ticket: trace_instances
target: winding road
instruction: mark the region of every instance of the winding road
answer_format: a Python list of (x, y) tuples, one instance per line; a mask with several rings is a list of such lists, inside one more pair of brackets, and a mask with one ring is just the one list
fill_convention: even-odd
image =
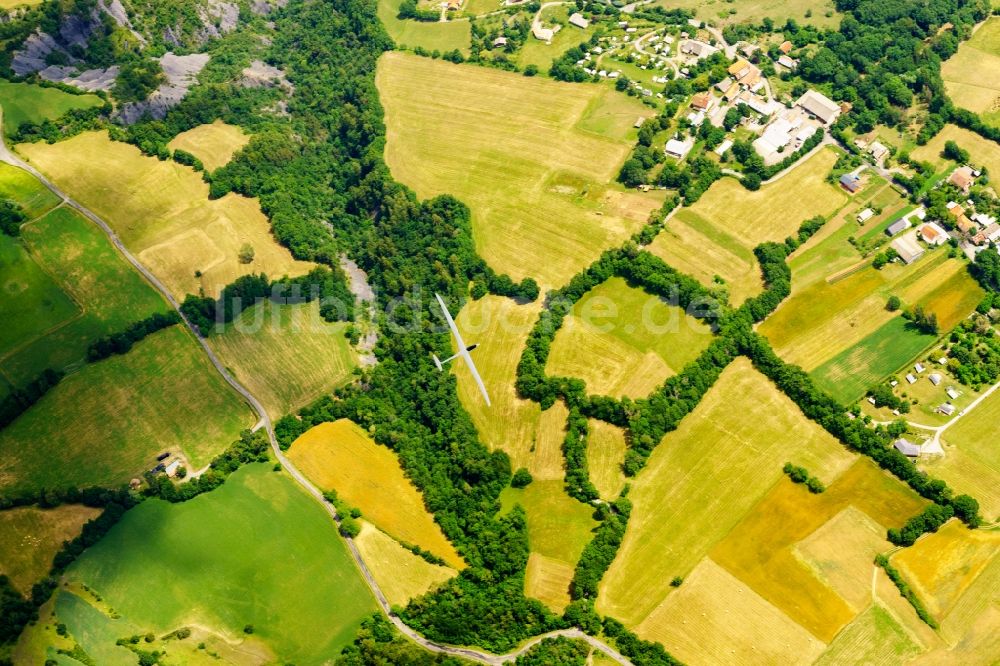
[[(326, 501), (321, 493), (293, 464), (282, 452), (276, 439), (270, 418), (261, 403), (243, 386), (230, 373), (180, 310), (179, 304), (167, 287), (128, 250), (113, 229), (100, 217), (70, 197), (36, 169), (7, 148), (2, 130), (0, 130), (0, 161), (28, 172), (62, 200), (64, 204), (74, 209), (98, 226), (130, 264), (157, 290), (178, 313), (215, 368), (224, 379), (251, 407), (260, 418), (252, 430), (265, 429), (273, 452), (285, 471), (323, 507), (338, 526), (341, 520), (333, 505)], [(581, 639), (623, 666), (632, 666), (632, 662), (608, 645), (576, 628), (554, 631), (534, 637), (514, 651), (499, 655), (472, 648), (445, 645), (430, 641), (408, 626), (392, 611), (391, 606), (363, 560), (352, 538), (345, 537), (350, 554), (381, 609), (401, 634), (430, 652), (453, 655), (483, 664), (498, 665), (511, 662), (545, 638), (560, 636)], [(3, 123), (3, 110), (0, 106), (0, 129)]]

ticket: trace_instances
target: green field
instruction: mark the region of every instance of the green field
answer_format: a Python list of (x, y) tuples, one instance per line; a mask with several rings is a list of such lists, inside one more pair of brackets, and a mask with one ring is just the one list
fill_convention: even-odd
[(970, 152), (970, 163), (979, 166), (984, 166), (992, 173), (1000, 173), (1000, 145), (968, 130), (948, 124), (938, 134), (925, 145), (915, 148), (911, 153), (912, 158), (929, 162), (940, 168), (945, 169), (945, 178), (956, 165), (940, 156), (946, 141), (954, 141), (962, 148)]
[(554, 339), (546, 370), (549, 375), (568, 376), (583, 379), (591, 393), (619, 397), (626, 395), (633, 398), (646, 396), (669, 377), (678, 373), (710, 344), (712, 336), (709, 326), (685, 314), (684, 310), (638, 288), (630, 287), (623, 278), (614, 277), (592, 289), (577, 302)]
[(208, 339), (209, 344), (245, 387), (258, 398), (272, 417), (277, 418), (302, 406), (348, 381), (357, 363), (356, 356), (344, 334), (347, 323), (326, 323), (319, 314), (319, 302), (283, 305), (267, 300), (244, 311), (238, 319)]
[(919, 654), (922, 650), (890, 611), (876, 601), (864, 612), (856, 617), (827, 647), (815, 664), (819, 666), (841, 666), (845, 664), (879, 664), (902, 663)]
[(23, 594), (29, 594), (33, 584), (48, 574), (53, 558), (64, 542), (78, 535), (84, 523), (96, 517), (101, 510), (80, 505), (67, 504), (55, 508), (41, 509), (34, 507), (18, 507), (0, 511), (0, 573), (8, 576), (12, 584)]
[(633, 481), (630, 496), (634, 506), (623, 544), (602, 582), (596, 609), (603, 614), (609, 614), (634, 627), (639, 625), (671, 591), (669, 582), (673, 576), (686, 576), (717, 542), (721, 541), (782, 476), (781, 465), (792, 459), (828, 484), (849, 466), (855, 458), (820, 427), (806, 419), (795, 405), (752, 367), (749, 361), (741, 357), (727, 368), (698, 406), (656, 447), (645, 469)]
[(444, 52), (457, 49), (468, 57), (471, 41), (471, 23), (467, 20), (450, 20), (446, 23), (434, 22), (424, 22), (413, 20), (403, 20), (396, 17), (402, 0), (378, 0), (377, 9), (378, 17), (397, 46), (411, 48), (419, 47), (432, 51)]
[(542, 24), (550, 28), (554, 23), (562, 24), (562, 29), (557, 32), (549, 44), (529, 36), (524, 44), (514, 57), (518, 65), (522, 69), (530, 64), (536, 65), (540, 72), (548, 72), (554, 60), (571, 48), (587, 41), (596, 31), (596, 25), (592, 25), (586, 29), (580, 29), (568, 24), (569, 8), (562, 6), (548, 8), (542, 15)]
[(44, 271), (34, 260), (19, 241), (5, 235), (0, 235), (0, 283), (3, 295), (2, 308), (5, 324), (0, 330), (0, 353), (9, 354), (20, 346), (50, 329), (80, 314), (80, 310), (74, 301), (60, 286), (54, 278)]
[(451, 193), (471, 208), (474, 241), (480, 254), (493, 268), (517, 280), (531, 275), (544, 287), (561, 286), (608, 248), (619, 245), (646, 222), (651, 211), (660, 205), (664, 194), (627, 191), (612, 183), (634, 142), (636, 117), (652, 115), (649, 108), (607, 86), (570, 84), (498, 70), (448, 63), (390, 51), (380, 59), (376, 80), (386, 112), (387, 137), (386, 160), (395, 178), (413, 188), (421, 199)]
[(19, 490), (30, 488), (122, 484), (155, 464), (155, 455), (166, 450), (183, 453), (191, 470), (200, 469), (238, 437), (239, 431), (253, 423), (251, 412), (222, 379), (185, 329), (175, 326), (145, 338), (127, 354), (87, 365), (80, 371), (70, 375), (9, 426), (0, 431), (0, 491)]
[(860, 399), (867, 390), (915, 358), (936, 341), (936, 336), (919, 332), (904, 319), (897, 316), (854, 345), (842, 351), (818, 367), (810, 373), (818, 387), (828, 392), (843, 404), (850, 404)]
[[(44, 326), (19, 344), (16, 350), (6, 349), (0, 353), (4, 374), (15, 386), (29, 381), (47, 367), (58, 368), (74, 367), (84, 360), (89, 344), (98, 337), (125, 329), (128, 325), (155, 312), (167, 312), (168, 306), (162, 298), (118, 252), (99, 228), (69, 208), (62, 207), (23, 227), (21, 239), (39, 266), (62, 285), (62, 290), (80, 306), (79, 315), (69, 319), (49, 315), (43, 322)], [(0, 309), (6, 313), (6, 303)]]
[(0, 199), (12, 200), (23, 207), (29, 220), (37, 217), (50, 210), (60, 203), (59, 198), (30, 174), (22, 170), (4, 163), (0, 163)]
[[(773, 19), (776, 25), (782, 25), (788, 19), (793, 19), (798, 23), (830, 28), (836, 28), (840, 21), (840, 14), (834, 11), (834, 3), (828, 0), (706, 0), (659, 0), (656, 4), (671, 9), (678, 8), (695, 10), (698, 19), (724, 24), (738, 22), (759, 23), (761, 19), (768, 17)], [(811, 11), (811, 17), (806, 16), (806, 11)], [(826, 16), (826, 12), (832, 12), (831, 16)]]
[(957, 52), (943, 64), (941, 73), (948, 93), (956, 105), (982, 115), (985, 121), (994, 125), (1000, 124), (1000, 20), (993, 18), (980, 25), (970, 39), (961, 43)]
[(255, 638), (262, 639), (273, 652), (272, 663), (323, 663), (334, 658), (352, 638), (361, 620), (376, 608), (374, 602), (326, 512), (288, 477), (271, 471), (270, 465), (254, 464), (235, 472), (221, 488), (178, 505), (151, 499), (129, 512), (102, 541), (87, 551), (67, 572), (68, 580), (86, 585), (123, 619), (114, 621), (87, 602), (59, 603), (57, 613), (73, 635), (88, 650), (115, 651), (113, 639), (132, 632), (87, 630), (122, 623), (160, 635), (187, 625), (202, 625), (232, 642), (244, 641), (243, 626), (253, 624)]
[(46, 120), (55, 120), (71, 110), (96, 107), (105, 104), (98, 96), (92, 94), (76, 95), (54, 88), (24, 83), (16, 83), (0, 80), (0, 104), (3, 114), (3, 131), (7, 134), (14, 133), (23, 122), (41, 123)]

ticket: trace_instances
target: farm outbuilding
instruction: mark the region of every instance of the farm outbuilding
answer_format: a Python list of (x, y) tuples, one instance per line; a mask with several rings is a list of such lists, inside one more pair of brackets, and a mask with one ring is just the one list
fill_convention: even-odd
[(925, 251), (923, 247), (916, 241), (915, 234), (911, 232), (892, 241), (891, 246), (906, 264), (910, 264), (922, 257)]
[(839, 180), (840, 185), (846, 190), (851, 193), (857, 192), (861, 186), (861, 178), (856, 174), (852, 173), (848, 173), (841, 176)]
[(898, 438), (893, 444), (896, 449), (908, 457), (918, 457), (921, 451), (920, 447), (904, 438)]

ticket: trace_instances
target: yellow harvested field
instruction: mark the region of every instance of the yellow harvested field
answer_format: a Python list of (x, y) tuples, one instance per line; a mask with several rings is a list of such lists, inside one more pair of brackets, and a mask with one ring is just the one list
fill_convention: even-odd
[[(631, 148), (636, 116), (652, 116), (652, 111), (640, 103), (622, 105), (618, 93), (606, 86), (557, 82), (547, 78), (444, 62), (390, 51), (380, 58), (376, 79), (385, 113), (387, 130), (386, 161), (396, 179), (413, 188), (421, 199), (451, 193), (471, 208), (473, 233), (477, 250), (494, 269), (517, 280), (531, 275), (545, 288), (561, 286), (609, 247), (617, 246), (640, 228), (663, 199), (663, 194), (627, 191), (612, 183)], [(602, 110), (601, 99), (612, 99), (617, 113), (609, 118)]]
[(574, 377), (586, 381), (588, 393), (619, 397), (644, 398), (668, 378), (677, 374), (710, 344), (712, 337), (711, 329), (699, 320), (686, 315), (684, 310), (642, 290), (628, 285), (623, 278), (614, 277), (592, 289), (577, 302), (554, 338), (546, 368), (548, 375)]
[[(912, 546), (902, 550), (892, 556), (892, 562), (911, 586), (933, 616), (940, 621), (945, 619), (962, 597), (995, 560), (1000, 560), (1000, 533), (978, 530), (970, 530), (956, 519), (952, 519), (937, 532), (921, 538)], [(1000, 588), (994, 588), (994, 602), (1000, 603)]]
[[(260, 209), (257, 201), (233, 194), (214, 200), (208, 199), (208, 186), (197, 172), (174, 162), (143, 156), (135, 146), (111, 141), (106, 132), (87, 132), (52, 145), (43, 142), (18, 146), (17, 150), (71, 196), (107, 221), (129, 249), (181, 300), (187, 293), (214, 295), (240, 275), (263, 272), (272, 278), (305, 274), (313, 267), (311, 263), (294, 260), (287, 249), (279, 245), (272, 236), (269, 222)], [(252, 245), (255, 254), (253, 262), (242, 264), (237, 255), (244, 244)]]
[(976, 113), (988, 113), (1000, 110), (1000, 78), (997, 74), (1000, 70), (1000, 20), (992, 18), (977, 27), (975, 32), (971, 38), (961, 43), (957, 52), (942, 64), (941, 73), (946, 90), (956, 105)]
[(574, 566), (557, 559), (545, 556), (533, 551), (529, 556), (525, 576), (525, 595), (540, 600), (553, 611), (561, 613), (570, 602), (569, 587), (574, 574)]
[(345, 418), (335, 422), (316, 425), (294, 441), (288, 452), (289, 459), (315, 484), (323, 490), (335, 490), (340, 498), (361, 510), (364, 517), (389, 535), (405, 543), (418, 545), (440, 557), (453, 567), (462, 568), (464, 563), (425, 507), (421, 493), (406, 477), (394, 453), (389, 449), (376, 443), (357, 425)]
[[(926, 503), (907, 487), (880, 470), (866, 459), (860, 458), (842, 475), (822, 494), (814, 494), (784, 477), (710, 553), (714, 560), (826, 644), (863, 608), (864, 602), (853, 608), (820, 578), (818, 574), (795, 555), (794, 545), (813, 533), (849, 505), (853, 505), (881, 524), (884, 535), (886, 526), (897, 527), (921, 510)], [(886, 549), (889, 543), (866, 544), (869, 548), (851, 557), (839, 544), (835, 547), (838, 557), (849, 557), (847, 569), (859, 569), (870, 576), (872, 559), (879, 548)]]
[(410, 599), (423, 595), (453, 577), (457, 572), (452, 568), (432, 564), (406, 549), (394, 539), (381, 531), (366, 521), (362, 520), (360, 534), (353, 540), (364, 561), (390, 604), (405, 606)]
[(213, 171), (229, 163), (236, 152), (242, 148), (249, 142), (250, 138), (240, 127), (227, 124), (219, 120), (209, 124), (204, 124), (177, 135), (167, 146), (171, 151), (180, 149), (192, 154), (200, 160), (208, 171)]
[(227, 367), (262, 403), (273, 419), (291, 412), (348, 381), (357, 365), (357, 356), (344, 334), (348, 323), (328, 323), (319, 315), (319, 302), (283, 305), (267, 300), (245, 310), (235, 321), (208, 338), (208, 343)]
[(705, 557), (686, 578), (681, 587), (670, 593), (635, 630), (641, 638), (661, 642), (675, 657), (692, 666), (722, 664), (810, 664), (824, 650), (825, 645), (710, 559)]
[(565, 468), (562, 447), (565, 436), (569, 412), (563, 402), (557, 402), (547, 410), (541, 413), (528, 469), (534, 479), (545, 481), (562, 481), (565, 476)]
[(949, 124), (944, 127), (933, 139), (923, 146), (916, 147), (911, 153), (911, 157), (938, 165), (943, 165), (947, 163), (941, 156), (945, 142), (950, 140), (955, 142), (962, 148), (969, 151), (971, 156), (971, 162), (976, 165), (984, 166), (992, 173), (1000, 173), (1000, 144), (988, 140), (968, 130)]
[(617, 618), (635, 628), (670, 591), (669, 582), (674, 576), (686, 576), (717, 542), (723, 539), (783, 475), (782, 465), (791, 459), (828, 484), (849, 467), (856, 458), (826, 432), (803, 416), (797, 407), (742, 356), (729, 365), (693, 412), (684, 419), (677, 430), (666, 435), (632, 485), (633, 510), (622, 546), (603, 580), (597, 604), (598, 611)]
[(764, 288), (758, 265), (751, 251), (744, 247), (724, 230), (715, 228), (711, 223), (687, 209), (680, 209), (670, 219), (663, 230), (646, 249), (676, 269), (693, 277), (707, 286), (715, 286), (715, 275), (723, 279), (731, 304), (737, 306), (749, 297), (756, 295)]
[[(816, 666), (896, 666), (907, 661), (921, 653), (921, 648), (903, 627), (891, 611), (879, 602), (874, 602), (837, 636), (831, 643), (816, 662)], [(868, 584), (870, 597), (870, 574)]]
[(34, 507), (20, 507), (0, 511), (0, 574), (6, 575), (14, 587), (24, 595), (29, 595), (32, 585), (48, 574), (53, 558), (62, 546), (63, 542), (77, 537), (84, 524), (101, 513), (100, 509), (68, 504), (49, 509), (41, 509)]
[(871, 601), (871, 573), (875, 556), (888, 550), (891, 546), (886, 539), (886, 528), (853, 506), (848, 506), (814, 532), (794, 546), (793, 551), (796, 557), (812, 569), (814, 573), (856, 612), (865, 608)]
[(622, 467), (627, 447), (624, 431), (620, 428), (602, 421), (591, 419), (588, 422), (587, 460), (590, 479), (597, 489), (602, 499), (609, 500), (616, 498), (623, 488), (626, 481)]

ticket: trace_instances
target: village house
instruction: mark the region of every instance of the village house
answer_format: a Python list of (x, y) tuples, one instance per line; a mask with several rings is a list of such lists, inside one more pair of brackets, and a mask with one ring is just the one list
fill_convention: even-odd
[(857, 223), (863, 223), (874, 216), (875, 214), (874, 210), (870, 208), (866, 208), (857, 215)]
[(711, 109), (714, 103), (713, 97), (709, 92), (705, 91), (694, 95), (691, 101), (691, 106), (696, 109), (703, 111), (707, 111)]
[(975, 181), (975, 177), (971, 168), (967, 166), (963, 166), (954, 170), (948, 179), (948, 183), (952, 184), (959, 188), (963, 193), (967, 194), (971, 186)]
[(715, 87), (719, 92), (724, 94), (732, 88), (734, 84), (734, 80), (730, 77), (727, 77), (715, 84)]
[(899, 237), (892, 241), (891, 246), (906, 264), (911, 264), (919, 259), (925, 252), (924, 248), (917, 242), (915, 233), (911, 232), (907, 234)]
[(792, 70), (797, 67), (797, 61), (786, 55), (783, 55), (778, 58), (777, 64), (787, 69)]
[(734, 80), (748, 88), (752, 88), (760, 81), (761, 73), (759, 69), (747, 61), (740, 59), (730, 65), (727, 71)]
[(985, 228), (997, 222), (997, 218), (983, 213), (977, 213), (972, 218), (976, 223)]
[(889, 154), (889, 149), (884, 145), (877, 141), (873, 141), (867, 145), (866, 150), (871, 157), (878, 162), (880, 161)]
[(1000, 241), (1000, 224), (995, 223), (984, 229), (982, 233), (986, 240), (995, 243)]
[(944, 403), (938, 407), (937, 411), (947, 416), (953, 415), (956, 410), (955, 406), (949, 403)]
[(728, 150), (732, 147), (733, 141), (727, 138), (715, 148), (713, 152), (718, 155), (721, 156)]
[(555, 33), (552, 28), (546, 28), (539, 24), (533, 25), (532, 32), (533, 36), (538, 40), (550, 43)]
[(921, 451), (920, 447), (904, 438), (900, 438), (894, 441), (893, 445), (899, 452), (908, 457), (914, 458), (919, 456)]
[(966, 215), (964, 209), (958, 204), (954, 202), (948, 202), (946, 207), (950, 215), (952, 215), (955, 219), (955, 225), (963, 234), (967, 234), (975, 228), (975, 226)]
[(690, 55), (700, 60), (709, 57), (718, 50), (709, 44), (696, 40), (686, 40), (680, 44), (680, 53)]
[(886, 234), (891, 237), (908, 229), (913, 225), (908, 218), (905, 217), (898, 220), (889, 225), (886, 229)]
[(797, 100), (796, 105), (821, 122), (825, 125), (830, 125), (838, 118), (841, 112), (840, 106), (835, 103), (831, 100), (817, 91), (813, 90), (809, 90)]
[(506, 47), (508, 42), (507, 38), (503, 36), (498, 36), (493, 42), (493, 47), (496, 48), (502, 47)]
[(682, 159), (686, 156), (693, 146), (693, 141), (689, 140), (683, 141), (676, 139), (671, 139), (666, 142), (665, 149), (665, 155), (678, 159)]
[(846, 173), (841, 176), (838, 183), (846, 190), (851, 193), (855, 193), (861, 188), (861, 179), (856, 173)]
[(786, 40), (780, 44), (778, 48), (781, 53), (785, 55), (789, 54), (793, 48), (793, 45), (790, 41)]
[(569, 24), (582, 29), (587, 29), (591, 22), (578, 12), (572, 14), (569, 18)]
[(948, 241), (948, 236), (946, 231), (935, 223), (931, 222), (924, 225), (920, 228), (919, 233), (922, 240), (927, 243), (933, 246), (940, 246)]

